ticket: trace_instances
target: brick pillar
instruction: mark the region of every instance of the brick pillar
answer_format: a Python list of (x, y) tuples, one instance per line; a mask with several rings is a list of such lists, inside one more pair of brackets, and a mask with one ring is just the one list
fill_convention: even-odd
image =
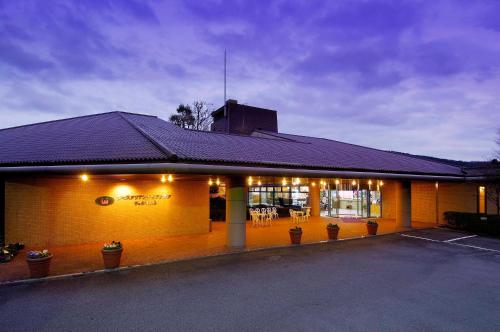
[(314, 186), (310, 185), (309, 186), (309, 197), (311, 209), (311, 216), (320, 216), (320, 188), (318, 183), (317, 182)]
[(245, 247), (246, 241), (246, 197), (244, 177), (238, 177), (226, 177), (226, 214), (227, 234), (226, 243), (228, 247), (237, 248)]
[(396, 205), (396, 225), (400, 227), (411, 227), (411, 181), (399, 181), (395, 183)]

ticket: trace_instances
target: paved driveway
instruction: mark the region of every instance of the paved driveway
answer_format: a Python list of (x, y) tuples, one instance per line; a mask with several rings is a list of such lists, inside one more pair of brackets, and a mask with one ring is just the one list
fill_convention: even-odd
[(53, 330), (133, 330), (276, 331), (334, 330), (369, 331), (433, 330), (444, 331), (498, 331), (500, 327), (500, 252), (474, 248), (490, 244), (493, 249), (499, 246), (499, 240), (471, 237), (469, 241), (486, 241), (474, 246), (462, 246), (443, 241), (471, 235), (461, 233), (437, 230), (401, 234), (323, 245), (208, 259), (185, 263), (150, 267), (116, 273), (29, 285), (4, 287), (0, 289), (0, 329), (7, 331)]

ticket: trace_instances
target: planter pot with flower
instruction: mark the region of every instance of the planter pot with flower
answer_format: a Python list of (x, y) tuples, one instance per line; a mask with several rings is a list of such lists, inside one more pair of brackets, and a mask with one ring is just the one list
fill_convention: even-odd
[(32, 251), (28, 252), (26, 259), (29, 269), (31, 278), (40, 278), (45, 277), (49, 275), (51, 259), (52, 259), (53, 255), (46, 250), (41, 251)]
[(331, 240), (337, 240), (338, 238), (339, 229), (340, 229), (338, 225), (336, 224), (329, 223), (326, 228), (327, 229), (328, 239)]
[(112, 269), (117, 268), (120, 264), (121, 257), (123, 249), (122, 244), (118, 241), (113, 241), (112, 243), (108, 243), (103, 246), (102, 251), (101, 249), (105, 269)]
[(289, 229), (289, 233), (291, 242), (293, 244), (299, 245), (301, 243), (302, 229), (301, 227), (296, 226), (296, 227)]
[(377, 233), (378, 228), (378, 224), (377, 222), (373, 220), (369, 220), (366, 225), (368, 234), (371, 235), (376, 235)]

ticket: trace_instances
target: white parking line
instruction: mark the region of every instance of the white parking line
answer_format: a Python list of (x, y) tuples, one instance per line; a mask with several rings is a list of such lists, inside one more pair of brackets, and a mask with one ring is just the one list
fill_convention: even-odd
[(481, 250), (489, 251), (493, 252), (500, 253), (500, 250), (491, 249), (487, 248), (481, 247), (470, 245), (455, 243), (449, 243), (451, 244), (466, 247), (468, 247)]
[(423, 237), (414, 236), (406, 234), (400, 234), (401, 236), (413, 238), (425, 240), (433, 242), (442, 242), (442, 241), (431, 239)]
[(443, 241), (444, 242), (453, 242), (459, 240), (470, 238), (476, 237), (478, 235), (469, 235), (471, 236), (466, 236), (452, 239)]
[(416, 236), (405, 234), (400, 234), (401, 236), (406, 237), (424, 240), (432, 242), (438, 242), (453, 245), (464, 247), (466, 247), (480, 250), (493, 252), (498, 253), (500, 253), (500, 250), (491, 249), (482, 247), (464, 244), (457, 243), (451, 242), (453, 241), (457, 241), (457, 240), (475, 237), (478, 235), (474, 235), (447, 240), (442, 241), (423, 237)]

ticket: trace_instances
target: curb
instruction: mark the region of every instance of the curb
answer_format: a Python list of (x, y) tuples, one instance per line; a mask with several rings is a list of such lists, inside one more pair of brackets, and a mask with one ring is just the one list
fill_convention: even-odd
[[(196, 261), (200, 261), (211, 258), (238, 256), (241, 256), (246, 254), (259, 253), (269, 251), (289, 249), (295, 249), (317, 247), (339, 243), (367, 239), (374, 239), (380, 237), (384, 237), (405, 232), (412, 231), (410, 230), (403, 231), (392, 233), (379, 234), (374, 236), (366, 235), (335, 240), (323, 240), (315, 242), (311, 242), (298, 245), (285, 245), (247, 249), (246, 248), (234, 250), (227, 252), (218, 253), (201, 256), (167, 260), (150, 263), (139, 264), (124, 266), (113, 269), (104, 269), (89, 271), (57, 275), (40, 278), (31, 278), (0, 282), (0, 287), (4, 287), (22, 285), (32, 284), (62, 280), (94, 275), (99, 275), (124, 271), (128, 271), (147, 267), (173, 264), (183, 262)], [(436, 227), (430, 227), (428, 228), (421, 228), (424, 229), (431, 229)]]

